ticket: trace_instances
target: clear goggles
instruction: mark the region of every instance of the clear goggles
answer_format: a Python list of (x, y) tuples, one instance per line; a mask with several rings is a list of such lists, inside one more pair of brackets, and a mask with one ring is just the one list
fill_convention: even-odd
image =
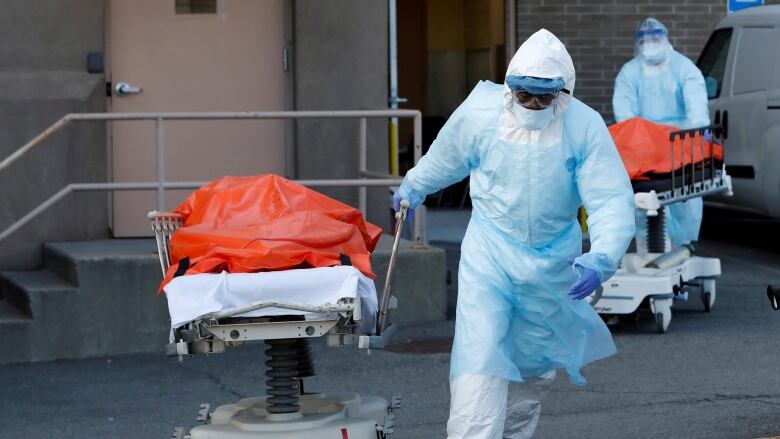
[(536, 107), (543, 109), (547, 108), (554, 104), (555, 104), (560, 92), (556, 92), (543, 94), (533, 94), (525, 90), (521, 89), (513, 92), (516, 100), (518, 104), (526, 108), (534, 107), (534, 102)]
[(651, 29), (649, 30), (639, 31), (635, 33), (635, 39), (636, 43), (640, 46), (644, 44), (649, 42), (660, 43), (668, 39), (666, 32), (661, 29)]

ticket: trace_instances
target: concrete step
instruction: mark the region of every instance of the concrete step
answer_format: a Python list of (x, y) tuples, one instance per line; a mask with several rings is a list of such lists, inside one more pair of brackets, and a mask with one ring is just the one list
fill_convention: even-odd
[(4, 325), (23, 324), (29, 324), (31, 321), (31, 317), (23, 312), (21, 310), (5, 300), (0, 300), (0, 327)]
[(68, 326), (61, 323), (68, 318), (73, 320), (77, 305), (77, 289), (47, 269), (35, 271), (9, 271), (0, 273), (0, 287), (4, 293), (2, 315), (6, 317), (0, 320), (0, 328), (4, 341), (0, 346), (0, 363), (61, 358), (73, 349), (74, 343), (78, 342), (78, 337), (70, 337)]
[(29, 361), (29, 340), (30, 330), (33, 324), (33, 320), (26, 314), (6, 300), (0, 300), (0, 337), (2, 337), (2, 342), (0, 342), (0, 364), (7, 362)]
[(114, 239), (112, 240), (103, 240), (48, 243), (44, 244), (44, 261), (46, 268), (75, 285), (81, 285), (86, 274), (88, 281), (90, 275), (84, 272), (91, 268), (95, 269), (90, 274), (99, 274), (106, 271), (105, 263), (111, 261), (117, 261), (141, 263), (152, 261), (157, 261), (156, 245), (153, 239)]
[(3, 327), (4, 335), (15, 341), (12, 345), (0, 348), (0, 363), (49, 360), (63, 358), (73, 358), (73, 354), (80, 351), (83, 338), (78, 334), (81, 321), (78, 289), (49, 270), (38, 270), (34, 271), (9, 271), (0, 273), (0, 287), (4, 292), (7, 304), (15, 308), (29, 320), (23, 324), (8, 324)]
[(23, 343), (14, 344), (14, 349), (0, 349), (0, 363), (80, 358), (138, 352), (161, 352), (166, 344), (169, 327), (167, 305), (164, 297), (158, 297), (155, 293), (161, 277), (154, 240), (113, 240), (53, 243), (44, 245), (44, 259), (47, 269), (34, 271), (12, 271), (0, 273), (0, 289), (4, 295), (4, 302), (15, 307), (23, 316), (32, 317), (25, 327), (14, 331), (14, 337)]
[(124, 353), (149, 352), (161, 352), (168, 338), (169, 319), (165, 297), (156, 295), (156, 291), (162, 278), (154, 239), (115, 239), (90, 241), (49, 243), (45, 244), (44, 251), (47, 267), (78, 282), (81, 322), (79, 329), (83, 341), (77, 356), (110, 355)]
[(79, 352), (82, 339), (77, 331), (80, 323), (78, 289), (49, 270), (37, 270), (35, 271), (9, 271), (0, 273), (0, 286), (4, 292), (7, 304), (16, 307), (20, 313), (28, 319), (23, 325), (18, 323), (14, 325), (8, 324), (2, 327), (4, 336), (14, 340), (11, 346), (0, 347), (0, 363), (49, 360), (63, 358), (73, 358), (73, 352)]
[(35, 317), (46, 312), (45, 309), (50, 309), (55, 312), (60, 312), (64, 310), (58, 306), (74, 299), (78, 289), (51, 271), (47, 270), (37, 270), (35, 271), (9, 271), (0, 273), (0, 287), (3, 291), (5, 301), (18, 309), (24, 314), (30, 317)]
[(77, 265), (76, 262), (64, 249), (60, 248), (59, 243), (44, 243), (43, 250), (44, 266), (53, 273), (75, 286), (79, 286), (78, 279)]

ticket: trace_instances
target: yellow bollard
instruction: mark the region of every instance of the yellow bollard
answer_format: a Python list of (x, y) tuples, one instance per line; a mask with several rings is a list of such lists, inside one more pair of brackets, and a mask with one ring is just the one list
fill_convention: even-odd
[(581, 226), (582, 233), (587, 233), (588, 231), (587, 220), (587, 214), (586, 210), (583, 205), (578, 210), (578, 220)]

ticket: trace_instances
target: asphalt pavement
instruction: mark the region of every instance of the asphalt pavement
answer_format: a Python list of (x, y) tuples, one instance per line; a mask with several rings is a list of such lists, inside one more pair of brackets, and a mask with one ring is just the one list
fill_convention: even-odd
[[(648, 319), (612, 328), (619, 354), (584, 368), (588, 386), (576, 387), (560, 374), (544, 403), (537, 438), (754, 438), (780, 435), (780, 312), (771, 311), (765, 292), (768, 283), (780, 284), (780, 222), (712, 217), (705, 225), (700, 247), (701, 255), (721, 257), (724, 272), (718, 283), (717, 300), (711, 313), (705, 313), (699, 300), (676, 304), (668, 334), (656, 334), (654, 323)], [(152, 354), (0, 366), (0, 438), (169, 438), (174, 426), (193, 426), (199, 403), (208, 402), (214, 406), (263, 392), (263, 345), (256, 344), (215, 356), (179, 361)], [(449, 356), (446, 352), (454, 325), (453, 321), (400, 329), (393, 352), (328, 349), (322, 340), (313, 344), (317, 375), (307, 381), (307, 391), (356, 391), (388, 397), (401, 394), (404, 406), (398, 411), (396, 437), (400, 439), (444, 438), (448, 406), (448, 376)]]

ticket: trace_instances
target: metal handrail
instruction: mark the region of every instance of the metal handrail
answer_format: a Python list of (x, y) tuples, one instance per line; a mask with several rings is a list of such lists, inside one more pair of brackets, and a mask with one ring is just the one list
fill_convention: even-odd
[[(156, 182), (108, 183), (74, 183), (67, 185), (0, 233), (0, 242), (28, 223), (52, 205), (71, 193), (79, 191), (157, 190), (157, 210), (164, 211), (165, 189), (193, 189), (201, 187), (206, 182), (170, 182), (165, 179), (164, 120), (241, 120), (252, 119), (256, 120), (283, 119), (359, 119), (359, 179), (296, 180), (298, 184), (317, 187), (359, 187), (359, 208), (365, 216), (367, 207), (367, 186), (395, 186), (400, 184), (402, 179), (391, 175), (367, 170), (367, 118), (413, 118), (414, 158), (415, 165), (422, 155), (422, 117), (420, 111), (404, 109), (384, 110), (299, 111), (256, 112), (146, 112), (124, 113), (74, 113), (64, 116), (0, 162), (0, 173), (47, 139), (73, 122), (82, 121), (107, 121), (154, 120), (156, 135)], [(417, 244), (422, 244), (422, 224), (415, 218), (413, 236)]]

